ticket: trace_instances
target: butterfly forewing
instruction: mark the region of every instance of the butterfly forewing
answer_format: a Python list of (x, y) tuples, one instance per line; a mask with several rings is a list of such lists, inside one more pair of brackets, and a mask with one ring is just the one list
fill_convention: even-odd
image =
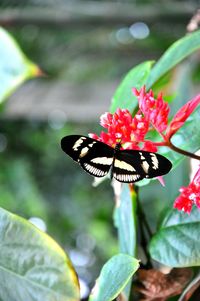
[(154, 153), (144, 151), (130, 150), (123, 150), (116, 153), (113, 169), (112, 171), (114, 178), (121, 182), (127, 182), (132, 183), (140, 180), (144, 178), (151, 178), (163, 175), (169, 172), (172, 166), (171, 162), (167, 159), (161, 155)]
[(75, 135), (65, 136), (61, 141), (61, 146), (64, 152), (70, 156), (74, 160), (79, 163), (84, 170), (95, 177), (104, 177), (108, 172), (111, 167), (111, 175), (120, 182), (133, 183), (144, 178), (151, 178), (160, 176), (168, 173), (172, 166), (171, 162), (166, 158), (161, 155), (155, 153), (137, 150), (120, 150), (120, 144), (117, 145), (115, 149), (106, 144), (85, 136)]
[(85, 171), (92, 175), (96, 177), (101, 177), (105, 176), (108, 172), (111, 166), (113, 161), (114, 149), (103, 143), (95, 140), (91, 138), (85, 136), (73, 135), (64, 137), (61, 141), (61, 146), (64, 152), (68, 154), (71, 158), (80, 164)]

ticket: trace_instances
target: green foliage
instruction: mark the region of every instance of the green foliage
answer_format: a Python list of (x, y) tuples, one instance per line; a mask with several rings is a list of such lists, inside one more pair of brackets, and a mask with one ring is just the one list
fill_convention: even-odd
[[(118, 231), (119, 249), (121, 253), (129, 254), (129, 255), (137, 257), (137, 237), (136, 214), (136, 207), (137, 197), (136, 193), (134, 193), (130, 194), (130, 190), (128, 186), (129, 185), (123, 185), (122, 188), (121, 192), (117, 201), (117, 203), (114, 214), (114, 218), (115, 226), (117, 227)], [(124, 290), (125, 295), (129, 296), (130, 293), (131, 283), (128, 283), (128, 284)]]
[[(200, 109), (198, 108), (188, 119), (183, 126), (179, 129), (177, 133), (173, 136), (172, 141), (174, 145), (182, 149), (184, 149), (191, 152), (196, 152), (199, 148), (200, 143), (199, 126), (199, 117)], [(166, 147), (162, 147), (161, 149), (160, 147), (159, 153), (165, 156), (172, 162), (173, 166), (173, 168), (175, 168), (181, 163), (182, 163), (185, 158), (184, 156), (171, 150), (171, 149)]]
[[(173, 224), (167, 224), (162, 226), (160, 230), (153, 236), (150, 246), (150, 253), (152, 258), (166, 265), (174, 267), (196, 266), (200, 265), (199, 246), (200, 239), (199, 218), (199, 213), (197, 209), (192, 212), (193, 217), (185, 217), (184, 213), (176, 212), (172, 212), (170, 218), (168, 215), (168, 223), (173, 221)], [(148, 89), (157, 83), (162, 82), (162, 86), (168, 85), (171, 78), (171, 70), (192, 53), (200, 48), (200, 30), (183, 38), (176, 42), (165, 52), (161, 58), (151, 70), (152, 63), (148, 62), (139, 65), (135, 67), (127, 74), (114, 95), (111, 109), (112, 113), (117, 107), (124, 108), (134, 111), (137, 107), (134, 97), (130, 93), (132, 87), (137, 87), (146, 84)], [(126, 208), (128, 198), (130, 206), (130, 196), (129, 198), (126, 193), (123, 197), (119, 207), (116, 209), (115, 218), (115, 222), (118, 228), (120, 245), (120, 249), (129, 254), (132, 249), (132, 243), (136, 240), (135, 229), (133, 232), (133, 219), (135, 219), (135, 214), (132, 215), (132, 207)], [(196, 110), (188, 119), (180, 130), (173, 136), (173, 143), (177, 146), (188, 151), (195, 152), (199, 147), (200, 143), (199, 136), (200, 138), (198, 125), (199, 119), (199, 111)], [(174, 169), (183, 161), (184, 156), (177, 153), (166, 147), (162, 147), (160, 152), (171, 160), (173, 164)], [(185, 77), (185, 82), (180, 85), (181, 90), (177, 92), (177, 96), (170, 99), (170, 106), (175, 101), (180, 104), (180, 97), (185, 98), (186, 91), (189, 81)], [(140, 186), (146, 184), (140, 182)]]
[(185, 213), (174, 210), (167, 214), (162, 225), (157, 233), (153, 237), (150, 244), (150, 253), (152, 258), (168, 266), (175, 267), (179, 267), (200, 266), (200, 258), (199, 254), (200, 244), (200, 225), (199, 210), (195, 207), (190, 215), (186, 215)]
[(132, 89), (134, 87), (139, 89), (140, 87), (144, 85), (150, 72), (153, 62), (151, 61), (147, 61), (131, 69), (122, 81), (116, 91), (112, 99), (111, 109), (110, 107), (111, 112), (115, 112), (117, 108), (126, 109), (127, 109), (131, 112), (135, 109), (137, 108), (137, 102), (136, 98), (133, 94)]
[(124, 254), (119, 254), (114, 256), (104, 265), (102, 269), (99, 277), (96, 282), (96, 284), (88, 301), (111, 301), (116, 298), (126, 285), (130, 279), (139, 267), (139, 261), (131, 256)]
[(48, 301), (52, 300), (63, 301), (79, 301), (79, 287), (76, 274), (68, 258), (62, 249), (49, 236), (42, 232), (25, 220), (2, 209), (0, 209), (0, 238), (1, 242), (0, 257), (0, 278), (2, 284), (0, 288), (0, 299), (6, 301), (22, 301), (27, 300)]
[(39, 74), (39, 70), (37, 66), (27, 59), (19, 47), (11, 36), (2, 28), (0, 28), (0, 86), (0, 104), (7, 97), (22, 83), (27, 79), (37, 76)]
[[(57, 148), (62, 134), (66, 134), (66, 128), (56, 138), (52, 136), (52, 131), (47, 131), (46, 142), (42, 134), (32, 133), (25, 133), (25, 138), (27, 142), (27, 149), (32, 152), (33, 163), (27, 163), (26, 158), (15, 160), (8, 156), (10, 170), (2, 163), (1, 180), (7, 182), (2, 185), (2, 191), (10, 190), (4, 194), (7, 201), (0, 201), (12, 211), (13, 207), (19, 213), (26, 211), (27, 216), (34, 214), (45, 216), (46, 211), (50, 212), (54, 225), (62, 228), (62, 235), (66, 236), (64, 229), (67, 224), (72, 233), (77, 226), (78, 231), (88, 231), (95, 234), (102, 247), (102, 237), (111, 245), (112, 252), (105, 253), (110, 255), (115, 248), (115, 240), (110, 239), (111, 235), (111, 230), (102, 225), (102, 220), (106, 220), (111, 205), (104, 205), (108, 197), (104, 194), (103, 189), (98, 192), (87, 189), (82, 174), (79, 178), (77, 184), (73, 187), (73, 167), (62, 171), (63, 161), (58, 159)], [(67, 256), (53, 240), (26, 221), (0, 208), (1, 263), (0, 268), (0, 279), (3, 284), (0, 290), (0, 298), (5, 301), (43, 300), (74, 301), (79, 300), (79, 288), (75, 272)], [(137, 243), (136, 204), (136, 194), (130, 192), (127, 185), (123, 185), (118, 206), (115, 211), (115, 222), (118, 232), (119, 244), (121, 253), (111, 258), (104, 266), (97, 281), (94, 292), (90, 297), (90, 301), (110, 301), (117, 297), (124, 289), (128, 300), (130, 292), (131, 278), (139, 267), (138, 261), (131, 256), (136, 256)], [(150, 243), (150, 253), (153, 259), (169, 266), (178, 267), (200, 265), (199, 249), (200, 245), (200, 226), (198, 210), (196, 208), (189, 217), (177, 211), (173, 211), (168, 214), (159, 230), (153, 237)], [(148, 89), (156, 84), (162, 84), (163, 87), (169, 84), (171, 72), (177, 65), (200, 47), (200, 30), (185, 37), (174, 43), (154, 66), (152, 61), (147, 61), (136, 66), (128, 72), (114, 94), (111, 107), (112, 112), (119, 107), (135, 111), (137, 107), (137, 102), (131, 91), (131, 87), (141, 88), (145, 83)], [(24, 80), (37, 75), (39, 69), (26, 58), (14, 41), (4, 30), (0, 28), (0, 80), (1, 84), (0, 97), (0, 103)], [(180, 131), (174, 136), (173, 141), (176, 145), (194, 152), (198, 149), (200, 142), (199, 137), (198, 116), (199, 112), (197, 110), (188, 120)], [(175, 169), (179, 165), (183, 157), (176, 154), (167, 148), (163, 148), (160, 152), (172, 160)], [(52, 170), (60, 175), (51, 182), (45, 181), (47, 174)], [(45, 187), (41, 194), (35, 187), (34, 178), (37, 178)], [(66, 197), (57, 198), (55, 187), (63, 194), (67, 195), (68, 201), (66, 206)], [(167, 95), (171, 103), (179, 100), (179, 96), (173, 97)], [(94, 207), (97, 209), (96, 221), (92, 220)], [(29, 176), (30, 168), (35, 177)], [(55, 161), (55, 165), (52, 169), (51, 161)], [(19, 143), (21, 139), (17, 137), (15, 142)], [(12, 207), (13, 198), (16, 204)], [(80, 206), (74, 205), (77, 200)], [(38, 152), (42, 156), (38, 159)], [(22, 148), (17, 150), (22, 153)], [(48, 207), (45, 199), (48, 199)], [(58, 60), (60, 55), (55, 56)], [(4, 179), (4, 170), (6, 175)]]
[(42, 218), (47, 222), (47, 215), (48, 211), (47, 209), (47, 205), (39, 190), (31, 173), (31, 167), (28, 161), (23, 158), (17, 159), (14, 157), (10, 160), (8, 165), (7, 158), (4, 161), (1, 154), (0, 163), (1, 165), (0, 180), (2, 184), (1, 187), (1, 191), (0, 206), (7, 209), (18, 213), (27, 217), (37, 216)]
[(195, 51), (197, 51), (200, 47), (200, 31), (196, 31), (196, 32), (189, 34), (186, 36), (180, 39), (171, 45), (155, 65), (150, 73), (146, 83), (148, 89), (153, 86), (154, 83), (158, 80), (166, 73), (170, 70), (172, 69), (179, 63), (190, 55)]
[[(14, 212), (28, 219), (33, 216), (39, 217), (43, 219), (47, 225), (48, 233), (52, 236), (64, 246), (68, 245), (68, 249), (73, 248), (76, 242), (76, 238), (78, 234), (86, 234), (95, 238), (96, 243), (96, 247), (95, 251), (100, 255), (100, 260), (97, 260), (96, 265), (99, 265), (116, 252), (117, 248), (117, 244), (116, 239), (113, 235), (113, 230), (110, 223), (113, 205), (112, 201), (108, 201), (112, 196), (111, 189), (109, 186), (109, 180), (105, 185), (99, 186), (97, 189), (91, 186), (93, 179), (84, 172), (81, 172), (61, 151), (59, 145), (61, 137), (72, 132), (79, 132), (82, 130), (85, 134), (94, 126), (93, 124), (85, 125), (73, 125), (68, 124), (61, 130), (57, 131), (52, 129), (48, 124), (35, 122), (35, 123), (3, 121), (1, 125), (1, 131), (9, 141), (6, 150), (0, 154), (0, 164), (1, 168), (0, 173), (1, 189), (0, 206), (6, 209)], [(110, 241), (110, 247), (105, 249), (102, 243), (103, 238)]]
[(120, 194), (118, 202), (120, 203), (116, 205), (116, 206), (114, 214), (114, 218), (115, 226), (117, 227), (118, 231), (119, 243), (120, 251), (121, 253), (125, 253), (134, 256), (136, 256), (137, 239), (136, 234), (136, 219), (135, 221), (136, 213), (136, 194), (133, 194), (131, 199), (130, 191), (128, 185), (124, 185)]

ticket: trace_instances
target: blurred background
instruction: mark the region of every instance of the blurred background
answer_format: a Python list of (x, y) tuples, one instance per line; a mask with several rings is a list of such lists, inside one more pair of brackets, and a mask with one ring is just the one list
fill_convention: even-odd
[[(88, 288), (92, 286), (103, 263), (118, 250), (116, 230), (113, 225), (113, 214), (114, 204), (112, 188), (108, 179), (97, 187), (92, 186), (93, 179), (72, 162), (60, 149), (60, 139), (67, 134), (87, 134), (91, 132), (100, 133), (99, 116), (109, 109), (111, 98), (124, 75), (137, 64), (147, 60), (157, 60), (172, 43), (186, 34), (188, 23), (200, 4), (199, 1), (141, 0), (96, 1), (38, 0), (0, 0), (0, 25), (12, 34), (28, 58), (35, 62), (44, 73), (42, 77), (30, 80), (18, 88), (1, 108), (0, 147), (0, 206), (31, 220), (48, 233), (67, 251), (81, 279), (83, 297), (88, 295)], [(147, 187), (143, 188), (141, 195), (152, 229), (156, 229), (158, 217), (178, 193), (178, 188), (188, 181), (186, 174), (179, 169), (164, 178), (171, 189), (167, 192), (155, 181)], [(193, 90), (197, 89), (200, 77), (200, 71), (198, 63), (192, 76)], [(187, 168), (188, 162), (180, 168)], [(179, 78), (173, 84), (175, 88)]]

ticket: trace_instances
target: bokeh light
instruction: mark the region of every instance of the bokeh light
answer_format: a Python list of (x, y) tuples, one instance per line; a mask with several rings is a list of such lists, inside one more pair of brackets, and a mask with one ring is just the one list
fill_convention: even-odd
[(117, 30), (116, 34), (116, 38), (119, 43), (124, 44), (128, 44), (132, 42), (133, 40), (132, 36), (131, 35), (128, 27), (123, 27), (125, 28), (119, 28), (121, 29)]
[(67, 119), (65, 112), (63, 112), (63, 111), (59, 109), (56, 109), (52, 111), (49, 114), (48, 118), (48, 122), (49, 126), (53, 129), (58, 130), (64, 127), (65, 123), (66, 123)]
[(150, 33), (149, 27), (148, 27), (146, 23), (141, 22), (137, 22), (133, 24), (132, 24), (129, 29), (131, 35), (136, 39), (144, 39), (148, 37)]

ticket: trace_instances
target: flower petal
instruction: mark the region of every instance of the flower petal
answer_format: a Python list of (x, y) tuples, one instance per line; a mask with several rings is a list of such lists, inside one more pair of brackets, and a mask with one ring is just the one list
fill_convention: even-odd
[(168, 140), (177, 132), (180, 127), (182, 127), (187, 118), (189, 117), (199, 104), (200, 102), (200, 94), (199, 94), (191, 100), (186, 103), (175, 115), (167, 129), (165, 137)]
[(162, 93), (158, 93), (160, 94), (155, 98), (152, 90), (146, 93), (145, 86), (143, 86), (140, 91), (134, 88), (132, 90), (134, 94), (138, 99), (139, 107), (144, 116), (153, 126), (159, 133), (161, 133), (167, 128), (168, 120), (169, 108), (168, 103), (167, 103), (163, 100)]
[(192, 206), (195, 205), (199, 208), (200, 208), (200, 168), (199, 168), (192, 181), (187, 187), (181, 187), (179, 191), (182, 193), (176, 198), (176, 199), (174, 203), (174, 207), (187, 213), (190, 213), (192, 209)]

